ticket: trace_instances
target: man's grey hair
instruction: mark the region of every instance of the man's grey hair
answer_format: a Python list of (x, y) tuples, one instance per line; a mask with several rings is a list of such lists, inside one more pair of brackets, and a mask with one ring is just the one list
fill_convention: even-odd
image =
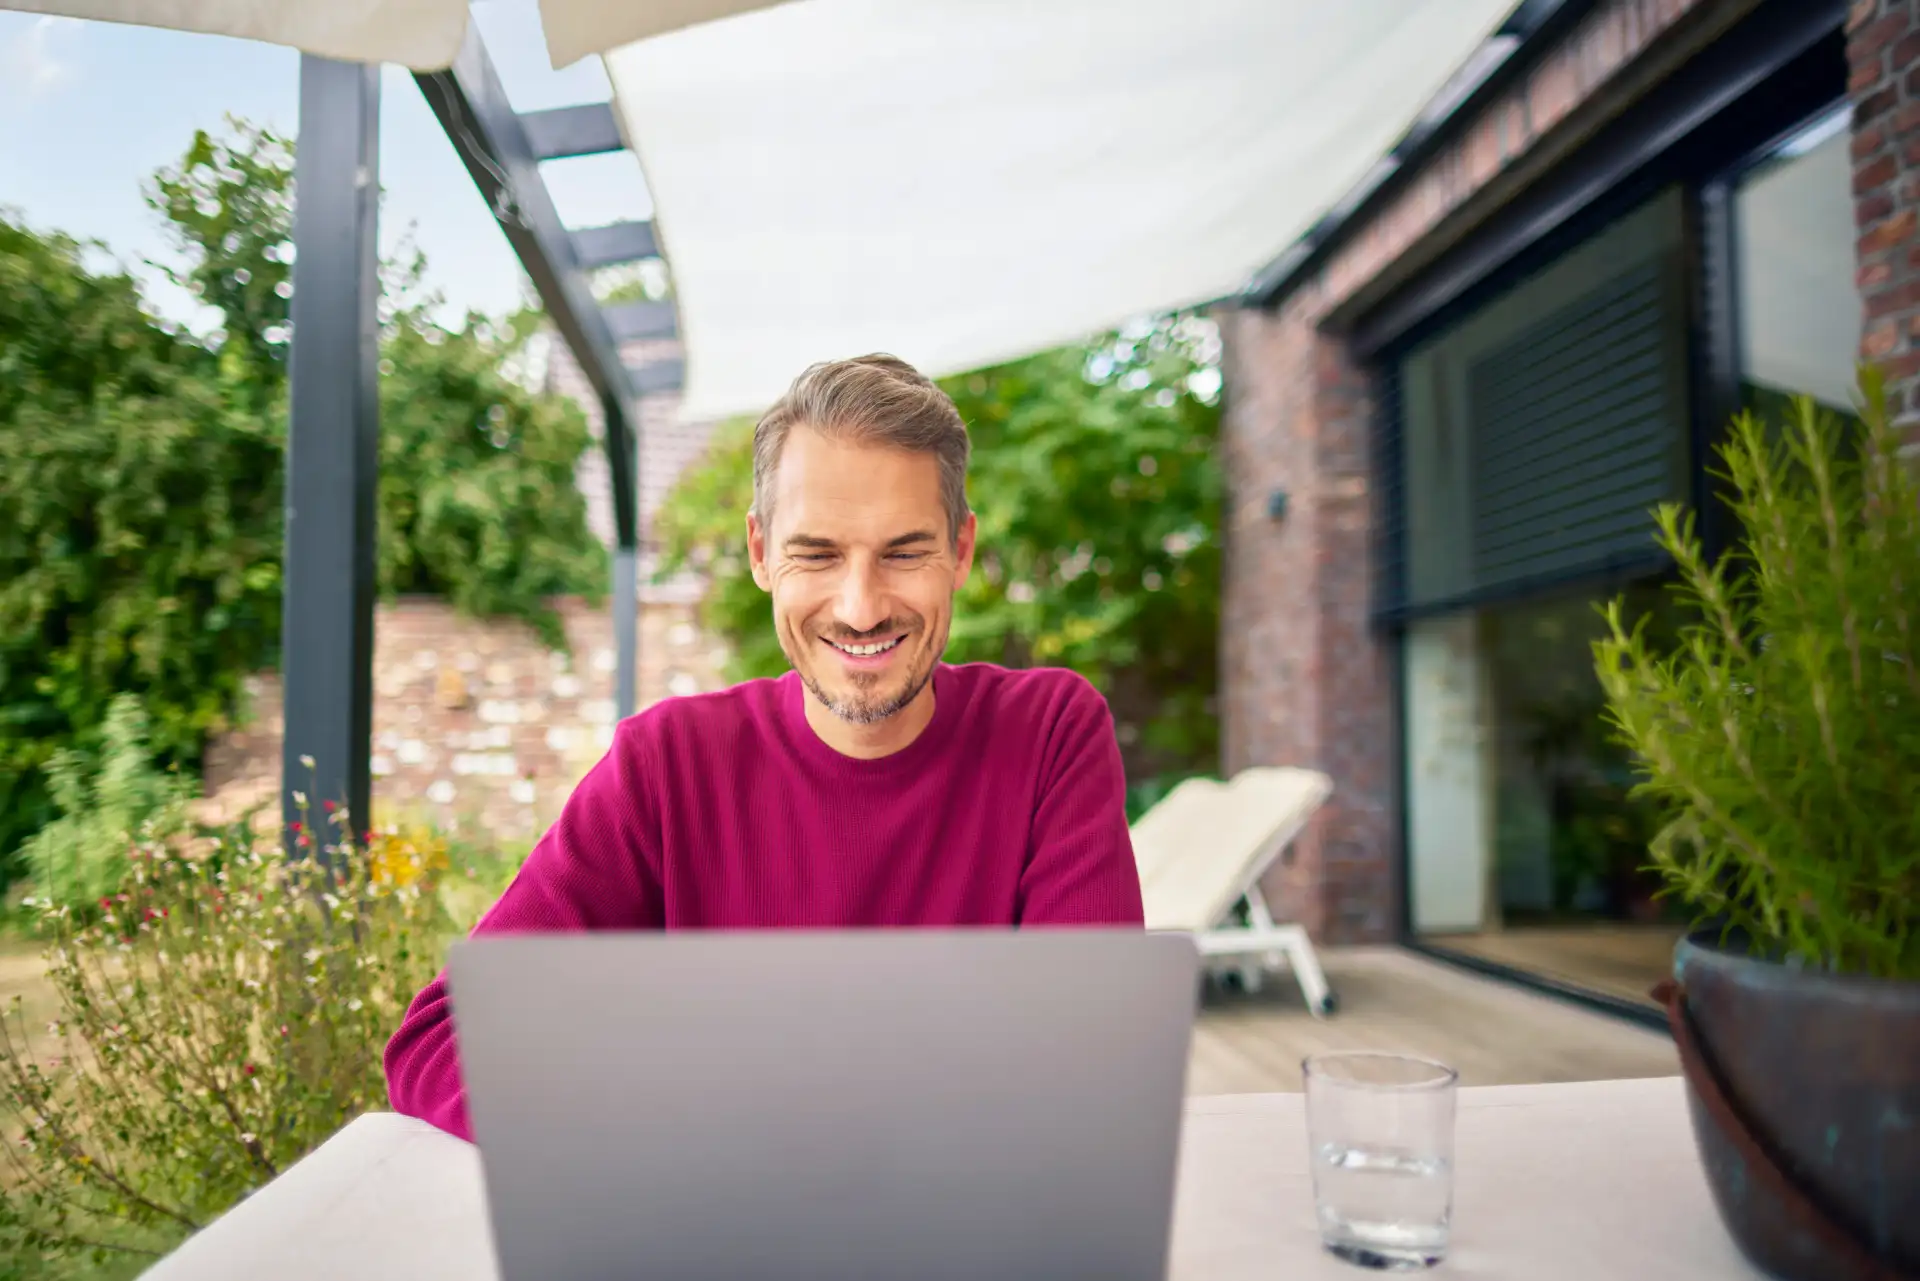
[(950, 537), (956, 540), (969, 512), (965, 486), (971, 445), (965, 424), (952, 400), (936, 384), (906, 362), (885, 353), (817, 364), (803, 372), (756, 424), (753, 455), (754, 511), (764, 526), (771, 525), (774, 479), (788, 434), (798, 424), (832, 439), (932, 455), (938, 463), (942, 498), (948, 519)]

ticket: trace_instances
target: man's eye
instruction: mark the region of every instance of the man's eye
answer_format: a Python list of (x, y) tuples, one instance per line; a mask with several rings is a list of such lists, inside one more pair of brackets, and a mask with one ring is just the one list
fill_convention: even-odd
[(833, 558), (830, 553), (802, 553), (794, 555), (792, 559), (804, 563), (823, 563)]
[(889, 559), (899, 562), (915, 562), (925, 559), (927, 553), (919, 552), (898, 552), (890, 554)]

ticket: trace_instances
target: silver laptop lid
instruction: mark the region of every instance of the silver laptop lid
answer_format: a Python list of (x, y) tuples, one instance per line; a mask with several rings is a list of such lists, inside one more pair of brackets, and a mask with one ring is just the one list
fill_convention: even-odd
[(455, 1021), (503, 1281), (580, 1281), (635, 1277), (698, 1281), (808, 1281), (1099, 1278), (1103, 1281), (1160, 1281), (1165, 1272), (1198, 957), (1188, 936), (1087, 930), (690, 933), (491, 936), (456, 943), (448, 966)]

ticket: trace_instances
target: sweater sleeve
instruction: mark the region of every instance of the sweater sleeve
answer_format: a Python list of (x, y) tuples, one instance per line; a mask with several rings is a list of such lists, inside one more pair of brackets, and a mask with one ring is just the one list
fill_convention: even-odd
[[(577, 785), (557, 821), (538, 842), (498, 902), (479, 921), (472, 934), (651, 929), (663, 924), (663, 905), (644, 780), (641, 728), (635, 719), (622, 723), (613, 747)], [(469, 1141), (473, 1140), (457, 1053), (444, 968), (412, 1001), (383, 1058), (392, 1108)]]
[(1049, 733), (1027, 863), (1020, 882), (1018, 923), (1024, 925), (1142, 926), (1144, 922), (1141, 888), (1126, 815), (1126, 782), (1110, 710), (1100, 693), (1076, 674), (1069, 682), (1070, 694)]

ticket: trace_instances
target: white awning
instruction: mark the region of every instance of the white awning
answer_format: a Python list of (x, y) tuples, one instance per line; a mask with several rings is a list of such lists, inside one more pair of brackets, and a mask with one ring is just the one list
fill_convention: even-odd
[[(251, 39), (350, 61), (389, 62), (424, 71), (445, 69), (457, 54), (468, 25), (469, 0), (0, 0), (0, 8)], [(779, 2), (771, 0), (541, 0), (552, 65), (563, 67), (586, 55), (704, 21)]]
[[(888, 349), (937, 374), (965, 370), (1074, 340), (1134, 316), (1229, 296), (1357, 184), (1514, 6), (1515, 0), (666, 0), (541, 0), (550, 53), (558, 66), (600, 49), (648, 182), (659, 237), (670, 259), (688, 365), (685, 414), (706, 417), (759, 410), (814, 360)], [(469, 21), (466, 0), (0, 0), (13, 8), (254, 38), (341, 58), (443, 68), (457, 52)]]
[(424, 71), (446, 68), (458, 52), (468, 24), (468, 0), (0, 0), (1, 8), (234, 37), (293, 47), (302, 51), (349, 61), (392, 62)]
[(778, 4), (780, 0), (577, 0), (540, 0), (543, 26), (552, 67), (564, 68), (582, 57), (708, 21)]
[(812, 361), (890, 350), (934, 374), (961, 371), (1071, 341), (1136, 315), (1231, 295), (1368, 173), (1453, 73), (1514, 8), (1510, 0), (803, 0), (623, 46), (605, 56), (619, 107), (646, 174), (661, 240), (671, 263), (689, 365), (685, 414), (699, 418), (760, 410)]

